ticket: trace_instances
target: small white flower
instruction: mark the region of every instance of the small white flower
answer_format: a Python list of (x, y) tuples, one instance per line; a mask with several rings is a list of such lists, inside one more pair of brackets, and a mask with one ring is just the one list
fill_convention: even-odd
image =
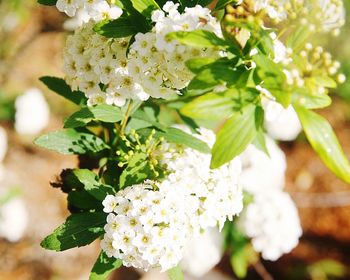
[(16, 113), (15, 116), (15, 128), (18, 133), (22, 134), (33, 135), (37, 134), (46, 127), (49, 121), (50, 114), (49, 107), (41, 91), (37, 89), (33, 88), (25, 92), (24, 95), (17, 97), (15, 104)]
[(255, 250), (262, 253), (262, 257), (267, 260), (275, 261), (284, 254), (289, 253), (297, 244), (302, 231), (297, 210), (292, 200), (288, 194), (279, 190), (271, 191), (263, 192), (254, 195), (254, 201), (250, 203), (240, 216), (238, 224), (240, 229), (250, 238), (252, 239), (252, 243)]
[(26, 229), (28, 224), (28, 215), (27, 210), (24, 203), (22, 199), (18, 198), (14, 198), (8, 202), (4, 205), (0, 206), (0, 237), (5, 238), (11, 242), (16, 242), (20, 240), (25, 234)]
[(271, 138), (265, 136), (266, 145), (269, 155), (260, 150), (253, 145), (249, 145), (245, 151), (240, 156), (242, 161), (243, 169), (240, 179), (243, 189), (251, 193), (267, 192), (271, 190), (280, 190), (284, 187), (285, 179), (285, 173), (287, 165), (286, 158), (283, 152)]

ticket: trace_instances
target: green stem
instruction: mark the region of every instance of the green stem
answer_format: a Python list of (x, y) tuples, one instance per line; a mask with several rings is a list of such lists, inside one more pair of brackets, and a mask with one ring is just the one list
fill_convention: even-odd
[(124, 131), (129, 118), (130, 113), (132, 108), (132, 101), (130, 101), (128, 105), (128, 107), (123, 119), (121, 123), (120, 134), (120, 135), (124, 135)]

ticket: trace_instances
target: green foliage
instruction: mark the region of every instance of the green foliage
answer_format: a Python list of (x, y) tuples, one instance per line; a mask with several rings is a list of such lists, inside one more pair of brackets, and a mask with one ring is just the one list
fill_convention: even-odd
[(153, 10), (157, 8), (158, 5), (152, 0), (141, 1), (139, 0), (120, 0), (120, 3), (123, 9), (123, 13), (118, 19), (101, 21), (95, 25), (94, 30), (97, 33), (103, 36), (110, 38), (121, 38), (125, 37), (132, 36), (140, 32), (143, 33), (150, 31), (152, 27), (148, 18)]
[(310, 143), (313, 148), (318, 154), (328, 168), (335, 174), (340, 178), (346, 182), (350, 183), (350, 165), (332, 128), (328, 121), (319, 115), (302, 107), (297, 106), (295, 108), (304, 129), (306, 135)]
[(104, 231), (103, 227), (106, 222), (106, 218), (107, 214), (101, 212), (91, 213), (86, 213), (72, 214), (66, 221), (65, 223), (60, 226), (50, 235), (43, 240), (41, 244), (42, 247), (49, 250), (62, 251), (70, 249), (76, 247), (81, 247), (89, 244), (102, 235)]
[(119, 182), (119, 187), (122, 189), (128, 186), (141, 183), (146, 179), (152, 179), (152, 170), (151, 170), (147, 155), (143, 153), (134, 153), (128, 163), (127, 167), (123, 170), (123, 171), (120, 177)]
[(293, 104), (301, 106), (308, 109), (316, 109), (328, 107), (332, 102), (331, 98), (325, 93), (318, 94), (320, 93), (311, 94), (306, 90), (300, 89), (296, 89), (293, 94), (292, 97), (292, 102)]
[(122, 261), (118, 259), (113, 258), (109, 258), (103, 251), (101, 251), (93, 267), (90, 275), (89, 280), (103, 280), (108, 279), (108, 276), (115, 270), (122, 266)]
[(217, 168), (226, 163), (230, 161), (236, 156), (242, 153), (246, 148), (255, 138), (257, 133), (256, 120), (256, 106), (252, 105), (248, 105), (241, 112), (237, 112), (232, 115), (226, 122), (217, 135), (217, 139), (215, 144), (212, 150), (212, 155), (211, 168)]
[(94, 31), (99, 34), (106, 37), (111, 38), (122, 38), (134, 35), (138, 33), (139, 25), (135, 22), (134, 22), (132, 17), (127, 15), (122, 15), (122, 16), (115, 20), (110, 20), (102, 21), (96, 24), (94, 28)]
[(51, 6), (56, 5), (57, 0), (38, 0), (38, 2), (39, 4)]
[(226, 50), (229, 46), (227, 42), (224, 40), (220, 38), (214, 33), (209, 31), (198, 29), (199, 30), (189, 31), (182, 31), (174, 32), (167, 34), (166, 38), (175, 40), (183, 44), (194, 47), (201, 48), (210, 48)]
[(91, 154), (98, 153), (105, 150), (110, 147), (100, 138), (92, 134), (80, 132), (71, 128), (66, 130), (58, 131), (49, 133), (40, 137), (36, 139), (34, 143), (39, 146), (44, 148), (58, 152), (62, 154)]
[(154, 10), (159, 10), (160, 8), (156, 2), (157, 1), (151, 0), (131, 0), (134, 8), (140, 13), (146, 17), (146, 18), (149, 17), (150, 18)]
[(168, 276), (170, 280), (184, 280), (184, 276), (182, 271), (180, 267), (181, 266), (177, 266), (167, 271)]
[(244, 278), (246, 277), (249, 266), (258, 260), (257, 253), (253, 249), (250, 244), (249, 240), (237, 229), (236, 225), (232, 222), (227, 222), (224, 227), (223, 232), (225, 239), (225, 247), (230, 254), (230, 263), (233, 270), (235, 274), (238, 278)]
[(48, 88), (61, 96), (78, 105), (82, 105), (87, 103), (87, 99), (83, 93), (79, 91), (72, 91), (70, 87), (63, 79), (54, 77), (45, 76), (40, 78), (40, 82), (41, 80)]
[(84, 107), (75, 113), (65, 120), (64, 125), (65, 128), (74, 128), (86, 126), (88, 124), (92, 121), (99, 121), (107, 123), (116, 123), (121, 120), (123, 116), (121, 111), (119, 107), (104, 104), (92, 106)]
[(0, 90), (0, 121), (3, 121), (14, 120), (15, 116), (15, 108), (14, 104), (16, 102), (11, 98), (7, 98), (5, 97), (5, 93)]
[(346, 276), (348, 268), (341, 263), (331, 259), (325, 259), (317, 262), (311, 265), (307, 268), (308, 273), (310, 276), (312, 280), (326, 280), (336, 278), (343, 278)]
[(225, 8), (225, 6), (233, 2), (236, 2), (236, 0), (218, 0), (215, 7), (214, 11), (215, 11)]
[[(214, 92), (208, 93), (194, 99), (181, 108), (181, 113), (184, 115), (194, 119), (203, 120), (224, 120), (236, 111), (238, 111), (245, 106), (254, 102), (257, 98), (259, 94), (256, 90), (247, 88), (243, 89), (238, 89), (233, 87), (222, 92)], [(210, 114), (207, 113), (210, 109)]]
[(83, 189), (87, 191), (91, 196), (95, 198), (99, 201), (101, 202), (108, 194), (115, 194), (115, 190), (110, 186), (100, 183), (97, 179), (97, 175), (93, 172), (87, 169), (75, 169), (73, 172), (79, 182), (83, 184)]

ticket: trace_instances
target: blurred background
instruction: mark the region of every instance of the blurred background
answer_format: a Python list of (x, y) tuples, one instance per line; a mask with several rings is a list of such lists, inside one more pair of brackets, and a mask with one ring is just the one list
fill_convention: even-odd
[[(37, 148), (31, 142), (40, 133), (61, 128), (63, 119), (75, 110), (74, 106), (44, 88), (38, 78), (45, 75), (63, 77), (61, 55), (67, 33), (63, 27), (66, 18), (55, 9), (38, 5), (35, 0), (0, 0), (0, 257), (0, 280), (20, 279), (25, 280), (87, 279), (91, 268), (99, 252), (99, 246), (96, 242), (90, 246), (61, 253), (48, 252), (40, 247), (40, 241), (55, 228), (64, 221), (67, 216), (65, 195), (49, 185), (62, 169), (76, 167), (75, 157), (63, 156)], [(350, 186), (337, 179), (321, 162), (301, 135), (295, 142), (280, 144), (287, 155), (288, 164), (287, 177), (287, 188), (298, 206), (304, 232), (299, 245), (292, 253), (284, 256), (276, 262), (263, 262), (261, 267), (250, 268), (248, 279), (272, 279), (263, 271), (267, 271), (276, 279), (350, 279)], [(350, 78), (332, 95), (334, 100), (332, 107), (320, 112), (332, 123), (349, 159), (350, 157)], [(348, 23), (343, 29), (341, 35), (326, 42), (322, 42), (342, 64), (342, 71), (346, 76), (350, 77), (350, 1), (345, 1), (348, 12)], [(214, 271), (199, 279), (236, 279), (231, 271), (228, 260), (224, 258)], [(125, 280), (142, 279), (157, 280), (160, 276), (154, 274), (142, 275), (135, 271), (120, 268), (111, 278)], [(27, 119), (37, 118), (39, 122), (34, 128)]]

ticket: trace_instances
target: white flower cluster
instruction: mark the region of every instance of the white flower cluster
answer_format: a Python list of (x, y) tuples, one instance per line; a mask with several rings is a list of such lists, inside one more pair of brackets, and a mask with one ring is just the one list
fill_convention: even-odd
[(177, 265), (183, 256), (183, 251), (191, 235), (190, 218), (194, 210), (192, 204), (184, 202), (184, 196), (173, 186), (146, 181), (144, 184), (134, 185), (118, 192), (116, 196), (108, 195), (103, 202), (105, 212), (110, 213), (107, 218), (107, 223), (105, 227), (105, 235), (101, 245), (102, 249), (106, 252), (109, 257), (114, 257), (123, 260), (124, 266), (132, 266), (137, 268), (141, 268), (146, 271), (153, 267), (161, 267), (163, 272)]
[(218, 36), (222, 36), (220, 25), (215, 17), (211, 16), (211, 11), (207, 8), (203, 8), (202, 6), (198, 5), (192, 8), (186, 7), (184, 13), (180, 14), (178, 10), (180, 4), (175, 4), (169, 0), (163, 7), (163, 10), (154, 11), (152, 15), (152, 20), (155, 24), (154, 30), (156, 34), (156, 46), (160, 51), (165, 50), (170, 53), (176, 51), (181, 53), (185, 51), (185, 47), (183, 46), (178, 50), (179, 45), (176, 41), (168, 40), (166, 37), (168, 33), (179, 31), (191, 31), (201, 29), (215, 32)]
[[(169, 173), (167, 180), (173, 185), (184, 191), (190, 196), (198, 199), (198, 206), (195, 214), (192, 218), (192, 225), (200, 229), (204, 229), (217, 226), (221, 229), (227, 219), (232, 220), (234, 216), (240, 213), (243, 207), (242, 200), (242, 191), (239, 183), (239, 179), (241, 172), (241, 162), (239, 158), (235, 158), (230, 162), (216, 169), (210, 169), (211, 155), (198, 152), (198, 151), (188, 148), (182, 150), (178, 147), (171, 146), (164, 148), (162, 161)], [(212, 131), (202, 128), (196, 136), (211, 146), (215, 143), (215, 135)]]
[(103, 0), (58, 0), (56, 4), (57, 9), (62, 12), (66, 13), (69, 17), (73, 17), (78, 13), (83, 23), (84, 22), (88, 22), (89, 20), (100, 21), (107, 19), (116, 19), (120, 17), (122, 13), (122, 9), (114, 5), (110, 5), (109, 1)]
[(298, 240), (302, 233), (297, 209), (289, 195), (283, 191), (286, 162), (284, 154), (273, 140), (267, 138), (267, 148), (269, 152), (269, 156), (251, 145), (247, 149), (242, 155), (243, 169), (241, 182), (244, 190), (253, 196), (253, 200), (244, 210), (238, 220), (238, 225), (241, 231), (248, 237), (252, 239), (252, 245), (257, 252), (261, 252), (264, 259), (273, 261), (277, 259), (282, 255), (289, 252), (298, 244)]
[(37, 134), (46, 127), (49, 121), (50, 114), (49, 107), (42, 93), (39, 89), (33, 88), (28, 90), (22, 95), (18, 97), (15, 102), (15, 111), (16, 109), (15, 118), (15, 128), (18, 133), (28, 135), (33, 135)]
[(255, 12), (264, 10), (269, 17), (276, 22), (280, 22), (289, 18), (294, 21), (297, 18), (301, 18), (301, 23), (308, 26), (311, 30), (316, 30), (324, 32), (332, 32), (337, 35), (339, 33), (339, 29), (345, 24), (345, 8), (342, 0), (276, 0), (246, 0), (251, 3)]
[(288, 194), (281, 191), (265, 191), (254, 195), (254, 202), (248, 205), (244, 212), (241, 215), (239, 221), (239, 226), (248, 237), (252, 239), (252, 244), (255, 250), (262, 253), (262, 257), (267, 260), (275, 261), (282, 255), (291, 251), (298, 244), (298, 240), (302, 233), (298, 213), (293, 201)]
[[(103, 250), (110, 256), (122, 259), (125, 265), (147, 270), (152, 267), (160, 267), (164, 271), (177, 265), (183, 257), (184, 249), (191, 238), (198, 236), (202, 230), (219, 226), (220, 230), (227, 219), (231, 219), (241, 211), (243, 206), (241, 189), (238, 184), (238, 178), (241, 171), (240, 159), (236, 159), (222, 167), (214, 170), (210, 170), (210, 154), (203, 154), (189, 148), (183, 149), (179, 152), (179, 148), (165, 143), (159, 152), (163, 155), (162, 162), (169, 175), (161, 182), (146, 181), (142, 184), (129, 187), (121, 191), (115, 196), (107, 196), (103, 203), (105, 212), (110, 213), (107, 219), (107, 224), (105, 228), (106, 234), (101, 245)], [(215, 139), (215, 134), (210, 131), (201, 129), (200, 138), (212, 144)]]
[[(217, 51), (194, 48), (180, 45), (175, 41), (168, 41), (165, 35), (172, 31), (202, 29), (212, 30), (219, 27), (219, 23), (210, 15), (210, 10), (198, 6), (186, 9), (185, 13), (181, 14), (177, 11), (178, 6), (168, 1), (164, 7), (166, 14), (162, 11), (154, 11), (152, 19), (159, 18), (153, 31), (145, 34), (140, 33), (136, 34), (135, 39), (129, 50), (129, 55), (126, 54), (129, 38), (121, 39), (108, 39), (93, 32), (93, 23), (86, 24), (67, 39), (67, 43), (64, 53), (66, 79), (71, 86), (84, 92), (88, 98), (90, 105), (101, 103), (113, 104), (122, 107), (128, 99), (146, 100), (150, 97), (167, 99), (180, 93), (179, 91), (188, 85), (194, 75), (186, 68), (185, 61), (194, 57), (198, 57), (218, 55)], [(166, 29), (167, 24), (171, 27)]]

